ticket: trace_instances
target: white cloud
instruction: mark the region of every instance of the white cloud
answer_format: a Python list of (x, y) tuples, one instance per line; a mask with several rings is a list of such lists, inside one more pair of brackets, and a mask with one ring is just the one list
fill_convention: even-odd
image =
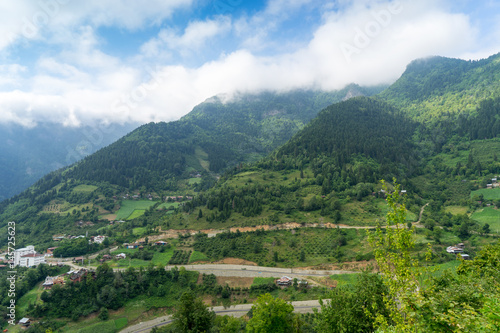
[(164, 52), (170, 53), (174, 51), (182, 54), (186, 54), (198, 50), (205, 45), (209, 40), (226, 33), (231, 29), (231, 21), (229, 17), (225, 16), (220, 16), (215, 19), (211, 20), (191, 22), (186, 28), (182, 35), (179, 35), (175, 29), (165, 29), (161, 30), (157, 37), (145, 43), (141, 48), (143, 55), (147, 57), (158, 57)]
[[(46, 42), (64, 46), (60, 53), (40, 56), (32, 68), (14, 64), (0, 66), (0, 122), (14, 122), (33, 127), (38, 121), (58, 122), (70, 126), (96, 121), (107, 122), (142, 122), (178, 119), (204, 100), (219, 93), (254, 92), (265, 90), (285, 91), (297, 88), (338, 89), (352, 82), (365, 85), (393, 82), (402, 73), (408, 63), (416, 58), (432, 55), (454, 56), (481, 55), (499, 45), (500, 35), (494, 31), (482, 39), (488, 43), (478, 44), (478, 35), (486, 32), (476, 27), (467, 14), (449, 11), (444, 1), (340, 1), (331, 6), (324, 5), (320, 23), (309, 42), (291, 52), (283, 53), (278, 46), (274, 55), (266, 56), (257, 55), (260, 43), (279, 46), (287, 41), (271, 40), (269, 32), (280, 28), (280, 8), (286, 7), (298, 11), (308, 4), (308, 0), (272, 0), (266, 9), (252, 17), (246, 17), (235, 20), (222, 16), (190, 23), (184, 30), (164, 29), (156, 37), (143, 45), (140, 53), (128, 59), (113, 57), (100, 50), (101, 42), (97, 27), (101, 25), (113, 25), (135, 30), (149, 22), (156, 24), (176, 8), (189, 5), (192, 0), (164, 1), (153, 1), (146, 6), (130, 1), (92, 1), (68, 3), (50, 23), (50, 39)], [(189, 67), (181, 65), (151, 66), (151, 59), (167, 59), (173, 52), (185, 56), (212, 51), (213, 43), (227, 37), (240, 38), (241, 46), (226, 53), (222, 49), (218, 58), (196, 67)], [(56, 34), (57, 27), (75, 27)], [(102, 13), (94, 18), (91, 13)], [(117, 21), (123, 14), (123, 22)], [(0, 24), (0, 33), (5, 25)], [(119, 5), (130, 5), (126, 9)]]

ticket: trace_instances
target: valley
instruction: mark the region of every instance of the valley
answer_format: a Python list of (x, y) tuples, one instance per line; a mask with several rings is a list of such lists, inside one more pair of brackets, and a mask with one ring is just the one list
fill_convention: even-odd
[[(496, 311), (498, 242), (500, 222), (500, 122), (500, 87), (497, 83), (499, 54), (475, 63), (438, 57), (410, 63), (405, 73), (391, 87), (365, 88), (353, 84), (336, 92), (300, 91), (278, 94), (268, 92), (244, 95), (226, 104), (217, 97), (209, 99), (178, 121), (145, 124), (99, 151), (70, 166), (49, 173), (23, 192), (0, 203), (0, 232), (7, 235), (8, 221), (15, 222), (16, 248), (33, 245), (39, 253), (48, 253), (47, 264), (32, 268), (18, 267), (18, 314), (34, 319), (33, 332), (48, 329), (61, 332), (115, 332), (135, 326), (134, 330), (150, 329), (153, 325), (133, 326), (151, 320), (173, 318), (190, 305), (209, 316), (209, 307), (244, 307), (248, 313), (249, 304), (334, 299), (318, 313), (293, 317), (311, 332), (335, 318), (373, 327), (375, 313), (394, 325), (409, 325), (384, 295), (399, 295), (404, 314), (424, 327), (452, 327), (463, 319), (452, 315), (455, 305), (474, 310), (474, 320), (490, 323), (487, 314)], [(337, 317), (339, 304), (356, 304), (363, 301), (374, 303), (372, 316), (352, 310)], [(239, 319), (216, 316), (213, 323), (245, 327), (254, 312)], [(46, 276), (59, 276), (64, 283), (44, 290)], [(7, 250), (7, 237), (0, 239), (1, 250)], [(8, 287), (4, 278), (0, 284), (2, 296)], [(475, 288), (481, 289), (480, 297), (470, 292)], [(447, 318), (436, 316), (436, 312), (450, 314)], [(419, 307), (417, 312), (408, 311), (416, 303)], [(171, 326), (164, 326), (160, 332), (170, 332)], [(480, 75), (485, 71), (494, 72), (491, 76)], [(481, 89), (489, 86), (488, 95)], [(7, 276), (6, 266), (0, 272)]]

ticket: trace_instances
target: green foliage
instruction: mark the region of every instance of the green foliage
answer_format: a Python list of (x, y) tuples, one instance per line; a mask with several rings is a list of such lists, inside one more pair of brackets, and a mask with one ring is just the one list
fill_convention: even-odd
[(375, 318), (377, 316), (389, 319), (389, 312), (384, 301), (384, 295), (388, 294), (388, 289), (384, 284), (380, 276), (371, 274), (365, 272), (359, 276), (355, 284), (336, 288), (327, 295), (328, 301), (320, 301), (321, 307), (321, 311), (317, 313), (316, 324), (315, 328), (317, 332), (374, 332)]
[(286, 333), (291, 331), (293, 324), (293, 318), (292, 314), (294, 309), (292, 305), (287, 303), (283, 299), (275, 298), (269, 294), (265, 294), (258, 297), (258, 298), (252, 307), (252, 317), (248, 322), (246, 328), (247, 332), (263, 333), (270, 332), (280, 333), (281, 332)]
[(415, 242), (413, 238), (414, 228), (407, 229), (405, 224), (406, 216), (406, 210), (404, 199), (400, 195), (400, 185), (396, 183), (391, 194), (387, 186), (383, 183), (387, 194), (387, 202), (389, 209), (386, 218), (386, 226), (383, 230), (379, 225), (375, 232), (369, 233), (369, 241), (374, 250), (375, 258), (388, 290), (385, 300), (386, 305), (389, 310), (389, 319), (377, 313), (376, 321), (384, 330), (391, 325), (391, 321), (398, 332), (413, 332), (416, 319), (411, 307), (419, 296), (419, 284), (416, 272), (418, 261), (413, 258), (411, 251), (415, 247)]
[(196, 332), (209, 332), (213, 324), (216, 315), (206, 307), (200, 299), (196, 299), (195, 295), (191, 292), (184, 292), (180, 299), (180, 303), (173, 316), (174, 320), (173, 324), (177, 332), (185, 333)]

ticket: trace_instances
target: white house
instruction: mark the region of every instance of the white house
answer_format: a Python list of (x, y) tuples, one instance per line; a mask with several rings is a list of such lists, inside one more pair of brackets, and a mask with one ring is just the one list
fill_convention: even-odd
[(19, 266), (26, 267), (30, 267), (37, 266), (40, 264), (45, 263), (45, 256), (42, 254), (34, 253), (30, 253), (32, 254), (27, 254), (21, 257), (19, 262)]
[(38, 254), (35, 250), (33, 245), (30, 245), (25, 248), (18, 249), (14, 251), (14, 266), (18, 266), (27, 267), (36, 266), (42, 263), (45, 263), (45, 258), (42, 254)]

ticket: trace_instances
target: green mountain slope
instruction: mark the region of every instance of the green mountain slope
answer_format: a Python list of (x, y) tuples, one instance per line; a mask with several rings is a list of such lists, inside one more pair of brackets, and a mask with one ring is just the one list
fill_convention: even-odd
[(285, 142), (319, 112), (324, 107), (340, 100), (353, 91), (361, 94), (362, 88), (351, 86), (341, 91), (332, 93), (321, 93), (309, 91), (297, 91), (285, 94), (264, 93), (257, 95), (241, 96), (232, 102), (224, 103), (217, 97), (212, 98), (198, 106), (189, 114), (177, 122), (150, 124), (144, 125), (117, 142), (88, 157), (69, 171), (65, 177), (81, 181), (108, 182), (131, 190), (142, 189), (149, 191), (176, 191), (180, 189), (177, 179), (188, 179), (192, 173), (219, 173), (229, 166), (258, 159)]
[[(226, 223), (233, 225), (273, 224), (279, 222), (339, 222), (354, 224), (372, 223), (379, 216), (381, 200), (372, 194), (380, 189), (379, 180), (405, 177), (412, 174), (417, 165), (414, 145), (411, 141), (415, 125), (386, 103), (364, 97), (360, 97), (332, 105), (325, 109), (302, 130), (270, 156), (256, 163), (236, 168), (201, 198), (185, 205), (185, 210), (193, 212), (200, 208), (202, 218), (194, 222), (195, 213), (185, 217), (202, 227), (210, 227), (211, 222), (219, 223), (212, 227), (220, 227)], [(371, 212), (356, 219), (354, 215), (359, 205), (355, 202), (362, 202)], [(356, 198), (354, 203), (350, 198)]]
[(408, 65), (406, 70), (398, 80), (378, 96), (382, 99), (396, 106), (406, 112), (413, 118), (424, 122), (437, 120), (465, 113), (473, 113), (481, 101), (490, 98), (500, 97), (500, 53), (478, 61), (469, 61), (439, 57), (434, 57), (415, 60)]
[(53, 234), (64, 232), (81, 233), (74, 222), (84, 220), (104, 224), (101, 216), (114, 213), (121, 206), (118, 198), (132, 191), (145, 196), (150, 192), (156, 198), (172, 195), (191, 194), (210, 187), (215, 181), (215, 175), (236, 164), (255, 160), (265, 155), (286, 141), (299, 130), (325, 106), (352, 96), (378, 92), (382, 89), (365, 90), (352, 84), (341, 91), (329, 93), (308, 91), (297, 91), (284, 94), (266, 93), (238, 96), (233, 102), (223, 103), (217, 98), (211, 98), (194, 109), (192, 113), (175, 122), (144, 125), (112, 144), (87, 157), (82, 161), (68, 168), (49, 174), (23, 193), (0, 204), (0, 221), (15, 220), (19, 225), (17, 239), (21, 242), (29, 239), (48, 244)]

